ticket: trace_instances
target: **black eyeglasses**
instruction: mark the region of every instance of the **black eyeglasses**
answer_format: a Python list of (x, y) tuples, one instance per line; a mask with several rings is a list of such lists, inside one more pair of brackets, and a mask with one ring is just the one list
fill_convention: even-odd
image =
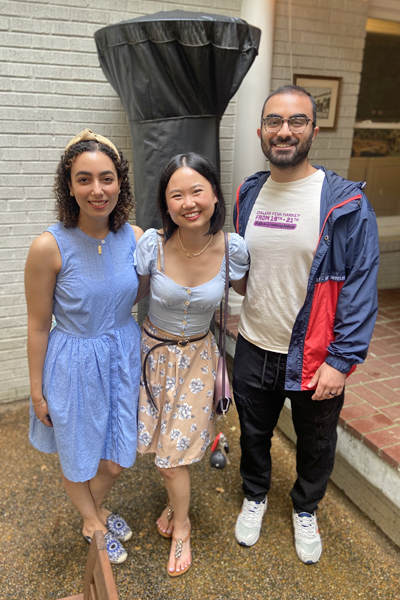
[(289, 130), (294, 133), (301, 133), (305, 131), (310, 120), (314, 126), (316, 123), (310, 119), (304, 116), (295, 116), (288, 119), (284, 119), (280, 117), (270, 116), (262, 119), (263, 126), (265, 131), (271, 133), (276, 133), (280, 131), (285, 121), (288, 123)]

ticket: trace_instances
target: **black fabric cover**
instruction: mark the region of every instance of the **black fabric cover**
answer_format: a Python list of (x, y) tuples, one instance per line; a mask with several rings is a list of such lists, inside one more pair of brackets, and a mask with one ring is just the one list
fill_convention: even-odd
[(170, 158), (179, 153), (193, 151), (206, 155), (219, 171), (219, 123), (229, 101), (236, 92), (256, 57), (261, 34), (260, 30), (237, 18), (176, 10), (149, 15), (102, 28), (94, 34), (102, 71), (119, 96), (129, 119), (133, 144), (135, 200), (137, 204), (136, 223), (144, 229), (160, 226), (156, 206), (157, 189), (160, 173)]

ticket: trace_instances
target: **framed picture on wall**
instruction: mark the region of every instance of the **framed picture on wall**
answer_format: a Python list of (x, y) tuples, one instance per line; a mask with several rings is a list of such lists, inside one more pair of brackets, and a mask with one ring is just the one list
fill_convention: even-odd
[(294, 84), (302, 87), (308, 91), (315, 99), (317, 107), (317, 124), (320, 129), (325, 130), (336, 130), (339, 109), (339, 105), (342, 81), (342, 77), (328, 77), (300, 74), (292, 76)]

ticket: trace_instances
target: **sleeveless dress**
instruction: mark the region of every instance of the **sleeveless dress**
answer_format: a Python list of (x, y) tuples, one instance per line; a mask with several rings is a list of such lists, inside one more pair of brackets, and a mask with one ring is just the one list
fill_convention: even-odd
[(67, 229), (61, 222), (47, 229), (54, 237), (61, 253), (62, 267), (57, 277), (52, 308), (57, 324), (50, 333), (43, 374), (43, 394), (47, 401), (53, 428), (47, 427), (38, 420), (32, 407), (30, 409), (30, 442), (38, 449), (47, 453), (58, 452), (64, 477), (74, 482), (87, 481), (95, 476), (101, 459), (111, 460), (125, 468), (132, 466), (136, 456), (137, 434), (137, 413), (140, 376), (140, 330), (131, 313), (138, 287), (138, 278), (135, 267), (136, 255), (136, 240), (131, 226), (126, 224), (116, 233), (110, 232), (101, 243), (101, 255), (98, 251), (99, 241), (88, 236), (78, 228)]
[[(179, 341), (199, 337), (208, 331), (211, 319), (221, 300), (225, 287), (225, 255), (222, 261), (219, 273), (209, 281), (201, 285), (190, 288), (178, 284), (165, 274), (163, 248), (160, 237), (155, 229), (149, 229), (139, 240), (137, 249), (138, 273), (142, 275), (151, 274), (149, 316), (142, 327), (142, 364), (147, 351), (160, 342), (151, 336), (176, 340), (176, 344), (159, 347), (149, 354), (146, 371), (142, 376), (139, 399), (138, 453), (156, 453), (155, 464), (160, 467), (168, 468), (195, 463), (201, 459), (214, 434), (213, 393), (219, 354), (218, 346), (211, 331), (205, 338), (180, 347)], [(243, 278), (249, 267), (249, 258), (245, 242), (238, 234), (230, 234), (229, 247), (229, 279), (236, 280)], [(143, 377), (147, 379), (158, 413), (154, 409), (147, 397)], [(160, 254), (160, 271), (156, 265)]]

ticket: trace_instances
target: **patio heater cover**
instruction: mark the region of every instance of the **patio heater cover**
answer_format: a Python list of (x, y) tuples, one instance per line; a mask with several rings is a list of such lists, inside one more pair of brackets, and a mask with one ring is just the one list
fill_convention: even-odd
[(159, 175), (171, 157), (179, 153), (194, 151), (207, 156), (219, 172), (219, 123), (229, 101), (236, 92), (257, 54), (261, 32), (241, 19), (224, 16), (176, 10), (149, 15), (102, 28), (94, 34), (102, 71), (119, 96), (129, 119), (132, 137), (136, 210), (136, 223), (144, 229), (160, 226), (156, 204)]

